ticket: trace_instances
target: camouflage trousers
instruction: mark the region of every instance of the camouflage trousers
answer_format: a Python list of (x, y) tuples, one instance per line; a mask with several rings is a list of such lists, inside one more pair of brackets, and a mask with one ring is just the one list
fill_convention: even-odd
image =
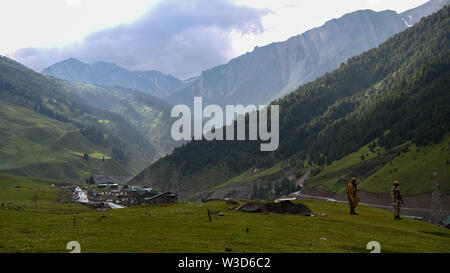
[(400, 216), (401, 202), (399, 201), (394, 201), (393, 204), (393, 208), (394, 216)]

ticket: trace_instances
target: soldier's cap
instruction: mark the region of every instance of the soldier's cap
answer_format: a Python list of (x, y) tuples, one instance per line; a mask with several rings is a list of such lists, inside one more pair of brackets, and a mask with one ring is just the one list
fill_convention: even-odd
[(356, 181), (358, 179), (354, 177), (353, 178), (352, 176), (351, 181)]
[(393, 185), (394, 184), (395, 185), (399, 185), (399, 182), (398, 181), (394, 181)]

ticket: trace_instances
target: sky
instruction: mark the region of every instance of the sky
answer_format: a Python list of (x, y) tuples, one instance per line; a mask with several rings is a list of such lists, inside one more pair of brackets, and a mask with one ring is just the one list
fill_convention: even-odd
[(0, 45), (0, 54), (10, 57), (39, 72), (44, 68), (63, 60), (73, 57), (85, 62), (105, 61), (114, 63), (131, 70), (156, 70), (183, 79), (199, 75), (202, 71), (227, 62), (247, 52), (251, 52), (255, 46), (263, 46), (273, 42), (279, 42), (319, 26), (332, 19), (357, 10), (368, 9), (379, 11), (388, 9), (401, 12), (425, 3), (428, 0), (289, 0), (43, 0), (35, 1), (23, 0), (1, 0), (0, 32), (2, 37)]

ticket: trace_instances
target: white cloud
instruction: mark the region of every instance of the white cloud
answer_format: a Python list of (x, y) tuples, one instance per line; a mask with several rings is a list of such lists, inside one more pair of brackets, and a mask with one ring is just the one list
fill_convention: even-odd
[(366, 0), (366, 1), (368, 5), (378, 7), (382, 5), (382, 1), (380, 0)]
[(11, 53), (21, 48), (30, 47), (50, 47), (67, 45), (81, 40), (94, 31), (114, 26), (123, 23), (131, 22), (142, 16), (155, 1), (151, 0), (115, 1), (107, 0), (41, 0), (37, 1), (23, 0), (2, 0), (0, 4), (2, 13), (0, 17), (0, 32), (2, 35), (2, 41), (0, 44), (0, 53), (4, 54)]
[(66, 0), (67, 4), (70, 6), (77, 6), (81, 4), (81, 0)]
[(84, 38), (81, 42), (60, 47), (44, 48), (27, 48), (21, 49), (14, 53), (14, 58), (20, 62), (38, 71), (57, 62), (72, 57), (88, 62), (101, 61), (112, 62), (124, 67), (134, 70), (157, 70), (184, 78), (195, 76), (205, 69), (227, 62), (235, 54), (231, 45), (230, 32), (252, 35), (264, 31), (260, 18), (269, 12), (268, 10), (239, 6), (223, 0), (193, 0), (189, 1), (181, 0), (166, 0), (158, 3), (137, 21), (95, 32)]

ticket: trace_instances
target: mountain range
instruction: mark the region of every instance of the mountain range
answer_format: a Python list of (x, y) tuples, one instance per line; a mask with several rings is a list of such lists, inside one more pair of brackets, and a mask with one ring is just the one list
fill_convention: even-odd
[(243, 185), (253, 185), (258, 193), (260, 186), (269, 193), (289, 177), (306, 179), (305, 186), (334, 192), (341, 192), (350, 178), (355, 175), (362, 181), (359, 188), (373, 192), (388, 192), (394, 179), (402, 180), (402, 189), (406, 194), (415, 195), (431, 191), (430, 176), (433, 171), (440, 173), (441, 191), (444, 195), (450, 193), (450, 180), (448, 151), (450, 147), (448, 141), (450, 106), (450, 41), (450, 6), (446, 6), (438, 12), (425, 18), (415, 25), (392, 37), (377, 47), (349, 59), (337, 69), (306, 84), (281, 99), (271, 102), (280, 107), (280, 145), (277, 151), (269, 153), (259, 151), (260, 141), (193, 141), (175, 150), (168, 156), (160, 159), (135, 177), (130, 183), (148, 185), (178, 192), (185, 198), (196, 200), (222, 190), (219, 197), (252, 198), (251, 191), (241, 192)]
[(257, 47), (252, 51), (236, 58), (227, 63), (205, 71), (198, 77), (184, 81), (179, 80), (172, 76), (156, 71), (129, 71), (112, 63), (100, 62), (87, 64), (73, 58), (55, 64), (43, 70), (44, 74), (71, 81), (104, 86), (122, 86), (128, 88), (136, 89), (163, 100), (172, 105), (181, 104), (192, 105), (194, 96), (202, 96), (204, 104), (232, 105), (243, 104), (264, 105), (291, 92), (301, 85), (337, 68), (349, 58), (375, 47), (395, 34), (400, 32), (419, 21), (422, 17), (426, 16), (448, 4), (450, 0), (432, 0), (420, 6), (398, 14), (393, 11), (386, 11), (376, 12), (369, 10), (360, 10), (329, 21), (322, 26), (293, 37), (283, 42), (274, 43), (261, 47)]
[(158, 98), (163, 98), (167, 97), (178, 90), (188, 85), (188, 82), (184, 82), (170, 75), (166, 75), (158, 71), (130, 71), (115, 64), (103, 62), (97, 62), (90, 64), (84, 63), (74, 58), (70, 58), (46, 68), (42, 72), (43, 74), (74, 82), (91, 84), (103, 86), (120, 86), (139, 90)]
[(403, 12), (399, 14), (400, 18), (408, 25), (406, 26), (411, 26), (420, 21), (422, 17), (431, 14), (436, 11), (449, 4), (449, 1), (445, 0), (433, 0), (427, 2), (420, 6)]
[(192, 105), (194, 96), (202, 96), (204, 104), (233, 105), (239, 104), (246, 105), (251, 104), (264, 105), (275, 99), (283, 96), (294, 90), (299, 86), (337, 68), (349, 58), (375, 47), (395, 34), (404, 30), (426, 16), (448, 4), (448, 0), (433, 0), (423, 5), (399, 14), (393, 11), (386, 11), (376, 12), (369, 10), (356, 11), (345, 15), (338, 19), (330, 20), (322, 26), (293, 37), (284, 42), (273, 43), (262, 47), (257, 47), (251, 52), (243, 55), (232, 60), (228, 63), (203, 72), (193, 84), (178, 91), (170, 96), (169, 101), (174, 104), (183, 104)]

